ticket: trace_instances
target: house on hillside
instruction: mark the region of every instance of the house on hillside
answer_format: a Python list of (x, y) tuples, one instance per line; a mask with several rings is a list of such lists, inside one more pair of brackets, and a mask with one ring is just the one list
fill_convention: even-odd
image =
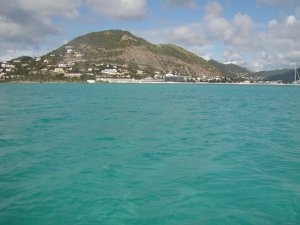
[(67, 54), (67, 55), (71, 55), (73, 52), (73, 48), (75, 47), (71, 46), (65, 46), (65, 50)]
[(65, 72), (63, 68), (56, 68), (55, 67), (54, 72), (60, 74), (64, 74)]
[(74, 56), (78, 58), (82, 57), (84, 55), (82, 53), (78, 52), (74, 52)]
[(67, 64), (63, 63), (58, 64), (58, 67), (61, 68), (66, 68), (67, 66)]
[(105, 69), (101, 71), (101, 73), (109, 75), (117, 75), (118, 73), (117, 69)]

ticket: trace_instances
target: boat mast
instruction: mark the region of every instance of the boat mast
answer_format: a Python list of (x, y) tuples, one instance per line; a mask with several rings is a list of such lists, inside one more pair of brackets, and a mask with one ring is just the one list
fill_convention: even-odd
[(296, 84), (297, 76), (297, 71), (296, 62), (295, 64), (295, 72), (294, 76), (295, 82)]

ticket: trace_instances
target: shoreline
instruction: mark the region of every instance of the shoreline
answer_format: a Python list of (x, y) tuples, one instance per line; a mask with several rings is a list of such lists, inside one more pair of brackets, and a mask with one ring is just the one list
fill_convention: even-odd
[(231, 85), (252, 86), (300, 86), (300, 85), (289, 83), (286, 84), (282, 83), (225, 83), (197, 82), (174, 82), (154, 81), (135, 81), (117, 82), (119, 81), (111, 82), (96, 82), (90, 83), (86, 81), (48, 81), (11, 81), (7, 82), (0, 82), (0, 84), (69, 84), (87, 84), (91, 85), (100, 84), (175, 84), (202, 85)]

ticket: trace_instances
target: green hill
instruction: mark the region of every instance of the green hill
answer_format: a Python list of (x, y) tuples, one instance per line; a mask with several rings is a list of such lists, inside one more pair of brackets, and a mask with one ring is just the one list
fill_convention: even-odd
[(29, 56), (22, 56), (15, 58), (9, 61), (19, 61), (24, 62), (33, 60), (33, 58)]
[[(271, 81), (276, 81), (280, 80), (286, 83), (289, 83), (294, 81), (295, 73), (295, 71), (291, 69), (283, 69), (281, 70), (265, 71), (261, 71), (254, 74), (257, 76), (265, 77), (264, 78), (264, 80)], [(297, 69), (299, 75), (300, 69), (300, 68)]]
[(235, 64), (223, 64), (214, 60), (210, 60), (209, 62), (221, 71), (226, 77), (235, 78), (239, 75), (245, 74), (243, 75), (248, 75), (252, 72), (251, 71), (244, 67), (239, 66)]
[[(95, 32), (83, 35), (76, 38), (54, 51), (46, 55), (46, 57), (54, 54), (59, 57), (56, 58), (56, 62), (66, 63), (70, 61), (73, 61), (89, 63), (113, 63), (119, 65), (131, 65), (138, 69), (151, 68), (152, 71), (159, 71), (164, 73), (171, 72), (184, 75), (197, 76), (205, 75), (210, 76), (221, 75), (221, 73), (214, 65), (202, 58), (176, 45), (155, 45), (126, 31), (116, 30), (106, 30), (108, 31)], [(81, 55), (81, 57), (74, 57), (74, 54), (66, 54), (67, 49), (71, 49), (71, 51)]]

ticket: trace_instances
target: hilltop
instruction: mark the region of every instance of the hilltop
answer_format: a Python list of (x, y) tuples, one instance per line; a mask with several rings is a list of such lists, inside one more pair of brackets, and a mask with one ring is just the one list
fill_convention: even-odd
[(147, 70), (156, 71), (164, 74), (170, 72), (195, 77), (204, 74), (208, 76), (221, 75), (220, 71), (207, 61), (200, 57), (178, 46), (172, 45), (155, 45), (141, 38), (135, 36), (128, 31), (114, 30), (107, 30), (109, 31), (93, 32), (76, 38), (54, 51), (45, 56), (49, 56), (54, 54), (62, 56), (58, 60), (64, 63), (68, 63), (68, 61), (96, 63), (114, 64), (121, 65), (129, 65), (139, 70)]

